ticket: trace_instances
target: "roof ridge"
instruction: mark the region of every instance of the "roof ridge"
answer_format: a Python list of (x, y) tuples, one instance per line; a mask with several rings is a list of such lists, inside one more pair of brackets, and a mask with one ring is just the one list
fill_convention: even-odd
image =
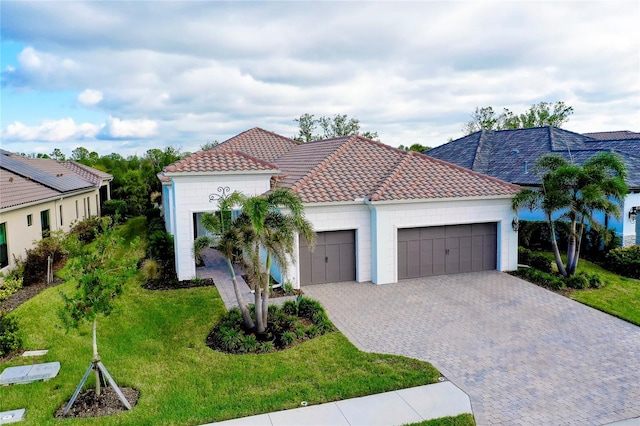
[[(479, 165), (478, 154), (480, 154), (487, 138), (488, 137), (488, 133), (490, 130), (483, 129), (481, 132), (476, 149), (474, 154), (474, 158), (472, 163), (472, 167), (474, 170), (476, 166)], [(492, 148), (488, 145), (487, 144), (487, 149), (491, 149)]]
[(399, 174), (404, 166), (416, 155), (424, 156), (425, 155), (412, 151), (406, 151), (405, 156), (396, 166), (393, 170), (379, 187), (370, 197), (370, 201), (377, 201), (381, 198), (383, 194), (389, 187), (393, 181)]
[(346, 151), (348, 145), (351, 145), (356, 138), (356, 135), (352, 135), (345, 140), (339, 147), (335, 149), (333, 153), (327, 156), (317, 165), (290, 187), (294, 192), (298, 189), (312, 177), (327, 167), (328, 167), (328, 163), (334, 159), (338, 156)]
[(269, 131), (259, 127), (254, 127), (244, 131), (220, 143), (216, 146), (209, 150), (217, 150), (225, 145), (237, 140), (242, 140), (249, 132), (259, 131), (267, 133), (280, 139), (287, 140), (285, 141), (290, 142), (294, 145), (300, 145), (301, 143), (285, 136), (280, 135), (271, 131)]

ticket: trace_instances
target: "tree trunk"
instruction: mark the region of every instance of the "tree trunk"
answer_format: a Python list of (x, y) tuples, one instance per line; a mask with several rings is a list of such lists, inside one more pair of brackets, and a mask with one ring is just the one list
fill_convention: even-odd
[(241, 293), (240, 289), (234, 269), (230, 259), (226, 258), (227, 267), (228, 267), (230, 275), (231, 275), (234, 288), (235, 295), (237, 299), (238, 305), (242, 315), (245, 326), (248, 329), (254, 329), (255, 325), (251, 317), (244, 299)]
[(565, 277), (567, 276), (567, 273), (563, 263), (560, 255), (556, 237), (555, 234), (555, 228), (550, 214), (547, 214), (548, 222), (550, 226), (551, 230), (551, 240), (552, 248), (557, 267), (559, 272)]
[(571, 276), (575, 273), (572, 271), (572, 267), (576, 253), (576, 219), (571, 219), (571, 225), (569, 238), (567, 250), (567, 264), (566, 268), (568, 276)]
[(585, 225), (584, 224), (584, 219), (582, 219), (580, 226), (580, 232), (578, 233), (577, 240), (577, 244), (576, 251), (572, 264), (569, 266), (570, 270), (570, 275), (574, 275), (576, 273), (579, 259), (580, 255), (582, 239), (583, 234)]
[(271, 260), (271, 256), (267, 252), (266, 265), (266, 270), (263, 281), (265, 294), (264, 293), (262, 301), (263, 305), (262, 310), (263, 318), (263, 322), (266, 328), (268, 325), (268, 307), (270, 292), (270, 274)]
[[(96, 330), (97, 326), (97, 322), (94, 318), (93, 325), (93, 362), (95, 366), (100, 360), (98, 353), (97, 340), (97, 334)], [(99, 369), (95, 367), (95, 393), (96, 397), (99, 397), (101, 393), (101, 375)]]
[[(262, 287), (259, 282), (255, 287), (255, 306), (256, 328), (256, 333), (264, 333), (266, 328), (263, 320), (262, 307)], [(260, 278), (258, 273), (257, 277), (258, 281)]]

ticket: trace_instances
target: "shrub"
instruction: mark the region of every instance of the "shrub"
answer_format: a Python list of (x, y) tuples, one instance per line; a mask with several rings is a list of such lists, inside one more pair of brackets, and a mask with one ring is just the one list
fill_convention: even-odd
[(121, 219), (125, 218), (128, 208), (126, 201), (117, 199), (112, 199), (104, 202), (102, 208), (102, 214), (105, 216), (109, 216), (113, 218), (117, 217)]
[(63, 247), (61, 235), (52, 233), (51, 236), (45, 238), (39, 241), (35, 247), (27, 251), (23, 277), (23, 285), (28, 286), (45, 280), (47, 272), (49, 255), (52, 259), (52, 264), (56, 264), (67, 255)]
[(605, 267), (610, 270), (618, 274), (631, 278), (640, 279), (640, 245), (635, 245), (633, 246), (616, 248), (610, 251), (605, 258)]
[(579, 289), (584, 289), (589, 287), (589, 279), (582, 274), (578, 273), (570, 277), (565, 278), (566, 285), (570, 288)]
[(518, 247), (519, 263), (531, 266), (531, 267), (544, 272), (549, 273), (553, 272), (553, 262), (545, 256), (539, 253), (537, 253), (523, 247)]
[(70, 229), (69, 233), (76, 236), (79, 241), (86, 244), (95, 240), (96, 236), (100, 234), (102, 230), (110, 226), (114, 222), (108, 217), (102, 217), (92, 216), (74, 224), (74, 226)]
[(17, 321), (13, 318), (2, 312), (0, 312), (0, 358), (20, 348), (22, 344), (22, 339), (18, 327)]
[(313, 316), (318, 312), (324, 312), (322, 305), (318, 302), (314, 300), (307, 298), (303, 297), (298, 300), (298, 316), (306, 318), (313, 321)]
[(22, 277), (16, 276), (6, 276), (0, 284), (0, 302), (6, 300), (13, 294), (19, 290), (22, 286), (23, 281)]
[(555, 290), (561, 290), (567, 288), (564, 279), (560, 276), (554, 274), (548, 273), (532, 268), (522, 268), (513, 273), (518, 276), (526, 280), (537, 284), (550, 289)]

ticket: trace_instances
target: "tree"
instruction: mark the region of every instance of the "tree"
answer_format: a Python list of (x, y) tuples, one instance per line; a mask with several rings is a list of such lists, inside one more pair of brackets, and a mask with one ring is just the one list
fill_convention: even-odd
[(554, 103), (542, 102), (533, 105), (524, 113), (517, 115), (505, 107), (502, 113), (498, 115), (491, 106), (485, 107), (477, 107), (471, 116), (472, 120), (466, 123), (463, 127), (464, 134), (470, 134), (482, 130), (500, 130), (550, 126), (560, 127), (569, 120), (569, 116), (573, 113), (573, 108), (566, 105), (562, 100)]
[[(360, 135), (367, 138), (377, 140), (378, 136), (377, 132), (366, 131), (361, 133), (359, 120), (355, 118), (350, 118), (346, 115), (337, 114), (332, 117), (323, 116), (316, 119), (314, 115), (306, 113), (293, 120), (298, 123), (299, 128), (298, 134), (293, 138), (300, 142), (307, 142), (331, 138), (354, 135)], [(320, 133), (316, 133), (319, 127)]]
[(415, 143), (410, 146), (399, 145), (398, 148), (407, 151), (412, 151), (422, 153), (431, 149), (431, 147), (423, 145), (419, 143)]
[(200, 146), (201, 150), (205, 151), (213, 148), (219, 145), (219, 142), (216, 140), (212, 140), (214, 141), (209, 141), (202, 145)]
[(65, 306), (60, 311), (60, 315), (67, 328), (72, 326), (77, 328), (81, 322), (88, 321), (92, 323), (93, 357), (92, 362), (75, 392), (65, 409), (64, 414), (68, 412), (85, 382), (91, 370), (95, 370), (95, 394), (97, 398), (101, 393), (101, 385), (107, 381), (111, 384), (125, 406), (130, 409), (130, 405), (100, 360), (97, 343), (97, 320), (99, 316), (107, 316), (113, 311), (115, 298), (122, 294), (129, 279), (135, 274), (138, 259), (135, 255), (135, 251), (125, 249), (126, 253), (121, 249), (124, 245), (123, 240), (115, 234), (107, 219), (102, 219), (100, 225), (99, 233), (95, 241), (95, 246), (83, 246), (77, 238), (69, 237), (68, 248), (72, 255), (67, 269), (76, 283), (76, 292), (72, 295), (61, 294)]
[[(216, 246), (226, 259), (246, 329), (252, 329), (259, 334), (265, 332), (267, 324), (268, 305), (270, 286), (270, 271), (272, 263), (276, 261), (284, 277), (287, 272), (289, 258), (294, 255), (296, 234), (303, 235), (312, 248), (315, 241), (315, 233), (311, 224), (305, 219), (303, 206), (300, 197), (288, 189), (280, 188), (261, 196), (245, 197), (235, 191), (227, 198), (221, 197), (219, 205), (219, 215), (204, 214), (202, 222), (206, 229), (217, 233)], [(236, 252), (240, 252), (254, 291), (255, 324), (251, 319), (239, 289), (231, 262)], [(230, 221), (230, 210), (235, 205), (242, 205), (242, 212), (238, 217)], [(196, 242), (194, 246), (202, 243)]]
[[(512, 202), (512, 207), (516, 212), (523, 207), (533, 210), (541, 208), (551, 229), (550, 235), (553, 253), (558, 270), (565, 277), (575, 275), (580, 254), (582, 236), (587, 226), (597, 230), (601, 229), (601, 225), (594, 219), (594, 213), (600, 211), (619, 218), (621, 210), (620, 205), (628, 190), (625, 180), (627, 172), (623, 161), (615, 154), (608, 152), (601, 152), (590, 158), (581, 165), (574, 164), (560, 156), (552, 154), (541, 157), (536, 164), (535, 171), (542, 174), (542, 185), (538, 188), (524, 188), (517, 193)], [(562, 260), (558, 247), (553, 216), (559, 214), (561, 219), (568, 220), (570, 232), (568, 237), (566, 266)]]
[(51, 158), (57, 161), (65, 161), (66, 157), (64, 153), (58, 148), (55, 148), (52, 153), (49, 154), (50, 158)]

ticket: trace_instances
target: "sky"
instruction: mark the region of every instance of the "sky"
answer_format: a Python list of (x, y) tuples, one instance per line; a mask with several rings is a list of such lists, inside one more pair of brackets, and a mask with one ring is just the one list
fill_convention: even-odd
[(503, 107), (520, 114), (536, 103), (563, 101), (575, 109), (565, 129), (579, 133), (620, 130), (640, 131), (640, 1), (503, 1), (393, 2), (387, 1), (263, 2), (161, 1), (42, 1), (34, 2), (1, 0), (1, 94), (0, 136), (2, 148), (13, 152), (50, 153), (57, 147), (67, 154), (81, 146), (100, 154), (143, 155), (148, 149), (172, 146), (192, 153), (210, 141), (222, 141), (256, 126), (293, 138), (298, 129), (294, 119), (307, 112), (317, 117), (345, 114), (360, 121), (362, 131), (376, 131), (381, 141), (392, 146), (418, 144), (437, 146), (464, 135), (462, 129), (476, 107), (491, 106), (500, 113)]

